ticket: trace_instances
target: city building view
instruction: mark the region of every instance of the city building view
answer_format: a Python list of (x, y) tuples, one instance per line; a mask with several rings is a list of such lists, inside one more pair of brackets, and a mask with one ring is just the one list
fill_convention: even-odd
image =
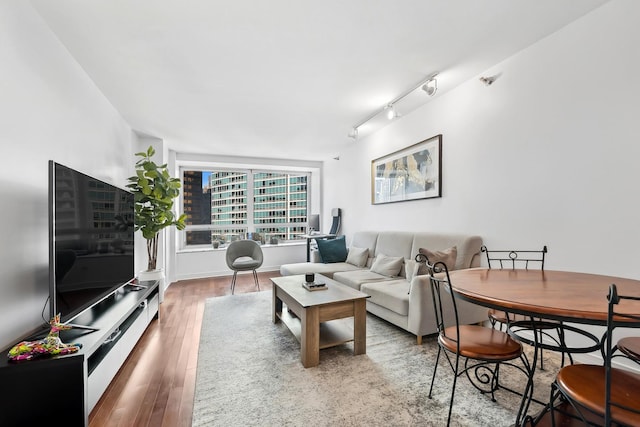
[(308, 174), (302, 173), (295, 174), (279, 172), (227, 171), (202, 171), (184, 170), (183, 175), (183, 211), (187, 214), (186, 245), (221, 244), (237, 239), (248, 238), (264, 243), (275, 243), (297, 239), (308, 231)]

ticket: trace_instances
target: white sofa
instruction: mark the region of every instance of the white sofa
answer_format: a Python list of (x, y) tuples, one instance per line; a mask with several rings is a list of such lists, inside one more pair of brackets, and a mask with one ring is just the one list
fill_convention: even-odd
[[(422, 336), (437, 333), (433, 308), (433, 304), (428, 275), (417, 275), (409, 282), (406, 278), (404, 264), (396, 276), (385, 276), (370, 270), (376, 256), (381, 254), (393, 257), (403, 257), (405, 262), (413, 260), (421, 247), (434, 251), (443, 251), (455, 246), (458, 250), (454, 269), (472, 268), (480, 266), (480, 250), (483, 240), (478, 236), (447, 233), (382, 231), (364, 231), (355, 233), (348, 244), (348, 248), (368, 248), (368, 258), (365, 266), (361, 267), (345, 262), (326, 263), (314, 262), (287, 264), (281, 266), (280, 271), (282, 276), (310, 273), (319, 273), (370, 295), (367, 301), (367, 311), (416, 335), (418, 344), (422, 344)], [(461, 300), (457, 300), (460, 323), (471, 324), (487, 320), (487, 312), (485, 308)]]

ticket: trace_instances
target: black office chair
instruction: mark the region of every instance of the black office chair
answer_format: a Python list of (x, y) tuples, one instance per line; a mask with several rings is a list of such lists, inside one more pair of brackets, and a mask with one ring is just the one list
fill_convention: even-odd
[[(328, 234), (333, 236), (327, 237), (321, 237), (327, 239), (332, 239), (336, 237), (339, 233), (341, 226), (341, 208), (333, 208), (331, 212), (332, 212), (332, 224), (330, 230)], [(307, 258), (308, 260), (312, 259), (310, 253), (318, 250), (317, 243), (317, 239), (313, 239), (314, 242), (308, 241), (308, 245)], [(309, 222), (311, 224), (312, 220), (319, 222), (319, 215), (311, 215)], [(310, 228), (315, 229), (311, 225)], [(318, 230), (314, 230), (317, 232)]]
[(339, 208), (336, 208), (332, 209), (332, 224), (330, 229), (329, 234), (338, 235), (339, 232), (341, 227), (341, 209)]
[[(415, 257), (417, 262), (425, 263), (429, 274), (438, 336), (438, 350), (428, 397), (431, 398), (441, 353), (445, 355), (454, 375), (448, 414), (447, 427), (450, 422), (455, 393), (457, 378), (464, 374), (480, 392), (490, 394), (493, 401), (495, 401), (494, 392), (499, 388), (514, 392), (499, 385), (498, 377), (500, 364), (512, 366), (522, 372), (529, 380), (531, 371), (530, 366), (521, 344), (506, 333), (497, 329), (475, 325), (464, 325), (459, 323), (456, 299), (451, 288), (451, 282), (446, 264), (439, 262), (431, 264), (425, 254), (419, 254)], [(532, 383), (528, 380), (525, 387), (524, 393), (530, 393)], [(512, 362), (519, 358), (523, 366)], [(466, 358), (462, 367), (460, 358)]]
[[(632, 361), (640, 366), (640, 361), (637, 355), (636, 338), (624, 338), (615, 345), (613, 335), (615, 329), (621, 327), (640, 327), (640, 315), (625, 314), (624, 309), (617, 309), (624, 300), (640, 300), (640, 296), (620, 295), (615, 284), (611, 284), (609, 290), (607, 327), (602, 350), (604, 365), (580, 364), (563, 367), (558, 373), (551, 389), (550, 410), (551, 425), (555, 427), (557, 419), (578, 418), (586, 425), (609, 426), (613, 425), (630, 426), (640, 426), (640, 400), (638, 396), (640, 388), (640, 375), (627, 369), (612, 367), (612, 360), (617, 357)], [(564, 399), (565, 404), (557, 402), (559, 398)]]

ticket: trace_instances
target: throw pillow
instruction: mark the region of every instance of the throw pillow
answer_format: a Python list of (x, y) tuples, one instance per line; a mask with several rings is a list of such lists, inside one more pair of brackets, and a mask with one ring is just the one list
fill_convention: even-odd
[(373, 262), (370, 271), (386, 276), (393, 277), (398, 275), (402, 266), (404, 261), (403, 257), (395, 257), (387, 256), (383, 254), (378, 254)]
[(368, 258), (368, 248), (351, 247), (348, 251), (346, 262), (350, 264), (354, 265), (358, 267), (362, 267), (366, 266)]
[[(432, 251), (426, 248), (420, 248), (419, 253), (424, 255), (429, 259), (430, 264), (434, 264), (437, 262), (442, 262), (446, 265), (448, 270), (454, 270), (456, 262), (457, 256), (457, 245), (442, 251)], [(428, 274), (425, 263), (420, 266), (418, 274)]]
[(341, 236), (333, 239), (317, 239), (316, 241), (321, 259), (322, 263), (327, 263), (344, 262), (347, 257), (347, 250), (345, 240), (345, 236)]

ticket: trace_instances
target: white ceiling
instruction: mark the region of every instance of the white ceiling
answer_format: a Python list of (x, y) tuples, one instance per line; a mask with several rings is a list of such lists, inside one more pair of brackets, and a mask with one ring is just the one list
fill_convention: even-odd
[(121, 115), (136, 131), (164, 139), (172, 149), (183, 152), (314, 160), (324, 160), (338, 155), (344, 147), (355, 142), (347, 136), (350, 128), (434, 72), (439, 72), (438, 96), (582, 16), (608, 0), (314, 0), (179, 0), (30, 0), (36, 10)]

